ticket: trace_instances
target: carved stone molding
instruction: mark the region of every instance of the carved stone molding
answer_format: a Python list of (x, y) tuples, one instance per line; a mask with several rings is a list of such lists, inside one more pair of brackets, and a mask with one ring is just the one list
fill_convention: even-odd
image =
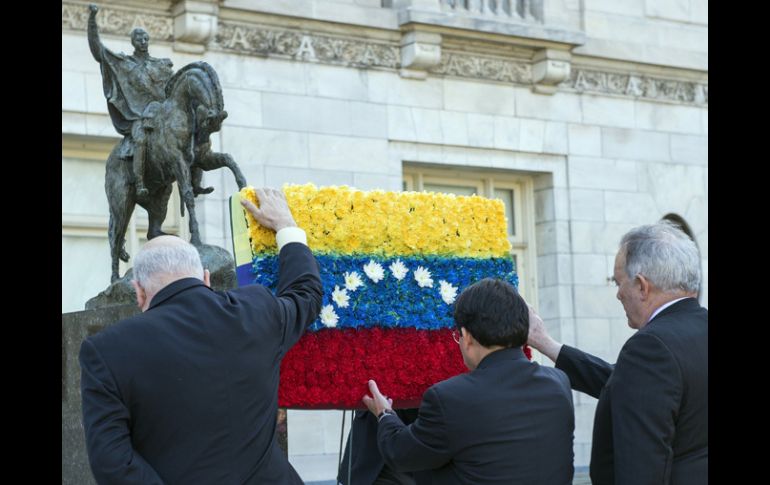
[(571, 58), (570, 52), (551, 49), (542, 49), (533, 56), (532, 74), (533, 72), (533, 91), (542, 94), (554, 94), (557, 90), (557, 85), (569, 78), (571, 68), (570, 64)]
[(579, 92), (589, 92), (601, 94), (614, 94), (642, 98), (700, 105), (708, 105), (708, 84), (657, 78), (632, 74), (622, 74), (577, 68), (573, 66), (571, 78), (561, 85), (573, 89)]
[(414, 30), (409, 32), (402, 33), (401, 44), (401, 64), (402, 68), (400, 74), (404, 77), (423, 79), (427, 78), (427, 71), (430, 69), (439, 65), (441, 58), (441, 37), (439, 34), (423, 32)]
[[(123, 35), (128, 36), (133, 29), (137, 27), (144, 28), (150, 36), (151, 40), (173, 41), (173, 30), (172, 19), (169, 17), (133, 11), (114, 9), (108, 6), (101, 6), (97, 18), (97, 23), (100, 33), (107, 34)], [(62, 4), (62, 30), (86, 30), (89, 13), (87, 5), (83, 4)]]
[[(450, 42), (437, 41), (426, 42), (413, 52), (408, 49), (426, 39), (403, 36), (402, 43), (351, 36), (337, 36), (224, 21), (220, 19), (216, 28), (216, 35), (209, 48), (263, 57), (271, 56), (309, 62), (320, 62), (359, 68), (382, 68), (413, 72), (421, 71), (436, 75), (453, 76), (532, 86), (541, 89), (557, 88), (561, 90), (622, 96), (703, 106), (708, 106), (708, 82), (686, 81), (628, 73), (607, 72), (571, 65), (568, 78), (559, 84), (559, 76), (566, 75), (566, 69), (548, 64), (535, 72), (534, 64), (552, 61), (549, 56), (526, 59), (508, 52), (503, 56), (493, 55), (492, 45), (480, 44), (473, 49), (468, 43), (462, 51)], [(153, 40), (175, 42), (173, 16), (117, 9), (109, 5), (101, 7), (97, 20), (101, 33), (128, 36), (133, 27), (141, 27), (147, 30)], [(86, 4), (64, 4), (62, 6), (62, 30), (86, 31), (89, 10)], [(412, 67), (401, 65), (404, 60), (412, 63)], [(196, 0), (200, 3), (213, 3), (208, 0)], [(554, 59), (563, 63), (566, 59)], [(439, 54), (441, 59), (434, 65)], [(214, 28), (206, 31), (213, 33)]]
[(174, 50), (192, 53), (203, 53), (208, 43), (215, 35), (218, 24), (218, 4), (216, 0), (177, 0), (171, 9), (174, 17)]
[(400, 63), (400, 54), (398, 45), (368, 40), (328, 36), (296, 31), (283, 31), (266, 29), (261, 27), (234, 24), (220, 21), (215, 43), (222, 49), (260, 56), (279, 56), (297, 60), (326, 62), (354, 67), (380, 67), (394, 69), (398, 68)]
[(442, 58), (439, 66), (430, 70), (431, 73), (453, 76), (482, 79), (521, 84), (532, 84), (532, 71), (531, 66), (528, 62), (466, 53), (452, 52), (442, 52)]
[[(480, 0), (465, 2), (454, 0), (438, 0), (442, 10), (451, 12), (457, 15), (474, 15), (494, 18), (509, 19), (515, 21), (537, 23), (544, 24), (544, 9), (543, 0), (500, 0), (495, 2)], [(412, 1), (412, 4), (420, 2), (418, 1)], [(437, 2), (433, 1), (431, 3), (435, 4)]]

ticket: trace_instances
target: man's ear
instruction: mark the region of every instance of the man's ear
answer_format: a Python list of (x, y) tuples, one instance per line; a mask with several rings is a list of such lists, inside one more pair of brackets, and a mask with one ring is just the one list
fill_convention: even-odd
[(131, 280), (131, 283), (135, 291), (138, 307), (143, 310), (146, 300), (146, 291), (139, 284), (136, 280)]
[(462, 336), (461, 343), (465, 348), (467, 350), (472, 346), (475, 341), (470, 333), (465, 327), (461, 327), (460, 330)]
[(643, 301), (648, 299), (652, 288), (650, 281), (646, 279), (643, 275), (639, 274), (636, 278), (640, 287), (641, 296)]
[(204, 283), (207, 287), (211, 287), (210, 282), (210, 272), (208, 269), (204, 269), (203, 279)]

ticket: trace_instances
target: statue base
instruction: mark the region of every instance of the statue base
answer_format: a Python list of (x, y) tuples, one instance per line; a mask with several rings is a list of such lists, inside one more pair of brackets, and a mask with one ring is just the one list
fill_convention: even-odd
[[(217, 246), (204, 244), (196, 247), (200, 255), (204, 269), (208, 269), (211, 274), (210, 279), (212, 289), (219, 291), (223, 291), (237, 286), (234, 260), (226, 250)], [(124, 276), (108, 286), (105, 290), (86, 302), (85, 309), (88, 310), (128, 304), (136, 305), (136, 299), (135, 292), (131, 284), (133, 277), (133, 272), (130, 268)]]
[(92, 335), (117, 322), (141, 312), (134, 301), (130, 304), (116, 305), (104, 308), (67, 313), (62, 314), (62, 480), (62, 484), (96, 485), (88, 462), (82, 419), (80, 384), (80, 368), (78, 358), (81, 343), (87, 336)]
[[(90, 468), (86, 451), (81, 411), (79, 352), (81, 343), (87, 336), (92, 335), (119, 321), (139, 313), (133, 288), (131, 284), (132, 269), (125, 275), (86, 303), (86, 310), (62, 314), (62, 483), (90, 485), (95, 483)], [(233, 258), (226, 250), (220, 247), (205, 244), (197, 247), (204, 268), (211, 272), (211, 287), (216, 290), (227, 290), (237, 285)]]

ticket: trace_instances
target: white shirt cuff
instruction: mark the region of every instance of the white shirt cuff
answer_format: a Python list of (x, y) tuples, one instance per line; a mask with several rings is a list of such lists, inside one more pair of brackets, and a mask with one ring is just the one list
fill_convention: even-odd
[(298, 227), (287, 227), (280, 230), (276, 233), (276, 241), (279, 253), (282, 248), (285, 245), (292, 242), (299, 242), (307, 246), (307, 240), (305, 231)]

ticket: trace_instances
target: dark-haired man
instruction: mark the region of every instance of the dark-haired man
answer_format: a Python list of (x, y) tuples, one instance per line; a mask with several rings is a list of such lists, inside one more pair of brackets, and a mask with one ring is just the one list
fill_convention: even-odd
[(455, 337), (469, 372), (435, 384), (425, 392), (416, 421), (407, 427), (393, 412), (390, 400), (381, 394), (374, 381), (368, 381), (372, 397), (365, 396), (363, 402), (378, 419), (377, 441), (385, 462), (390, 468), (401, 472), (431, 470), (433, 483), (477, 485), (523, 483), (530, 485), (570, 485), (573, 477), (573, 442), (574, 420), (572, 397), (568, 377), (560, 370), (541, 366), (527, 359), (522, 349), (527, 339), (529, 325), (528, 306), (514, 287), (505, 281), (486, 278), (466, 288), (456, 300), (454, 315), (456, 330)]

